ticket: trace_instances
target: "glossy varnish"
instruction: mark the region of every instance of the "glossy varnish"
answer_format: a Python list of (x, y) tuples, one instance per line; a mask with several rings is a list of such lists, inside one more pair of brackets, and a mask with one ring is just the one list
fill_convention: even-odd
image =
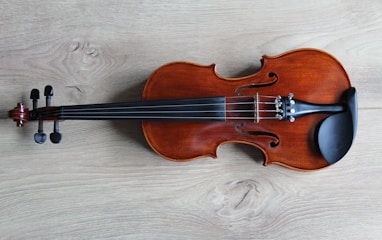
[[(224, 78), (215, 73), (215, 65), (205, 66), (184, 62), (171, 63), (160, 68), (154, 72), (147, 82), (143, 94), (143, 100), (190, 98), (213, 96), (221, 96), (232, 97), (239, 94), (245, 96), (286, 96), (291, 93), (300, 100), (320, 104), (340, 103), (343, 92), (351, 86), (347, 74), (339, 62), (328, 54), (321, 51), (309, 49), (301, 49), (273, 57), (264, 56), (262, 60), (262, 68), (252, 75), (240, 78)], [(299, 118), (294, 122), (274, 120), (261, 120), (257, 123), (254, 119), (244, 120), (228, 119), (224, 122), (201, 122), (143, 121), (143, 129), (147, 140), (152, 148), (159, 154), (168, 159), (176, 161), (186, 161), (207, 156), (216, 157), (217, 148), (221, 145), (227, 143), (240, 143), (252, 145), (259, 148), (265, 156), (265, 165), (274, 163), (288, 167), (303, 170), (311, 170), (325, 167), (329, 165), (322, 156), (316, 142), (317, 128), (328, 114), (313, 114)], [(264, 132), (276, 135), (278, 139), (272, 136), (245, 134), (241, 131), (248, 132)], [(258, 87), (243, 87), (253, 85), (257, 83)]]

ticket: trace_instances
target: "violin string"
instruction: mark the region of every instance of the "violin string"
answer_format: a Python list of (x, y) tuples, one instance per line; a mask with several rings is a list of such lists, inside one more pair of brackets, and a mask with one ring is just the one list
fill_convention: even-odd
[[(143, 114), (156, 113), (166, 114), (177, 113), (223, 113), (221, 112), (228, 113), (251, 113), (255, 112), (254, 108), (249, 110), (227, 110), (223, 111), (219, 110), (202, 110), (204, 111), (196, 110), (180, 110), (168, 111), (164, 110), (154, 111), (125, 111), (121, 112), (105, 111), (100, 112), (96, 111), (87, 111), (83, 112), (79, 111), (65, 111), (63, 112), (59, 110), (50, 111), (46, 112), (47, 115), (52, 116), (56, 116), (60, 114), (64, 114), (65, 116), (82, 115), (102, 114), (102, 115), (106, 116), (109, 114), (121, 114), (122, 117), (124, 113), (125, 114), (140, 114), (145, 113)], [(261, 113), (275, 113), (280, 112), (280, 110), (272, 109), (268, 110), (256, 110), (256, 112)], [(40, 113), (40, 116), (44, 116), (44, 113)]]
[[(208, 120), (254, 120), (258, 119), (262, 120), (267, 119), (271, 120), (272, 119), (279, 119), (276, 117), (261, 117), (257, 118), (251, 117), (213, 117), (215, 116), (209, 117), (205, 117), (193, 116), (189, 117), (175, 116), (107, 116), (107, 119), (138, 119), (142, 120), (163, 119), (170, 119), (168, 120), (175, 119), (181, 119), (179, 120), (185, 119), (189, 120), (190, 119), (201, 120), (199, 119)], [(70, 119), (93, 119), (102, 120), (102, 117), (98, 116), (85, 116), (87, 117), (81, 116), (70, 116)]]
[[(221, 103), (210, 103), (190, 104), (183, 104), (163, 105), (155, 105), (135, 106), (127, 106), (113, 107), (97, 106), (85, 108), (86, 107), (82, 108), (80, 104), (77, 108), (70, 109), (70, 111), (78, 111), (97, 110), (116, 110), (121, 109), (119, 110), (128, 109), (134, 109), (155, 108), (161, 108), (182, 107), (188, 107), (209, 106), (216, 106), (224, 104), (227, 105), (246, 105), (253, 104), (256, 102), (252, 101), (251, 102), (247, 102)], [(258, 102), (258, 104), (267, 105), (272, 105), (276, 103), (274, 102)], [(68, 109), (65, 109), (65, 111), (69, 111)]]
[[(144, 111), (100, 111), (102, 112), (96, 111), (86, 111), (82, 112), (76, 111), (71, 111), (65, 110), (64, 113), (67, 114), (76, 114), (80, 113), (87, 114), (101, 113), (114, 114), (125, 114), (146, 113), (196, 113), (200, 112), (207, 113), (213, 112), (217, 113), (221, 112), (232, 113), (239, 113), (254, 112), (255, 110), (253, 109), (241, 109), (237, 110), (224, 110), (226, 111), (218, 110), (164, 110)], [(281, 110), (272, 109), (268, 109), (266, 110), (256, 110), (257, 113), (258, 112), (278, 112)], [(61, 112), (58, 110), (54, 110), (56, 111), (52, 111), (49, 113), (56, 112)]]
[[(234, 99), (239, 98), (252, 98), (255, 96), (251, 96), (245, 95), (247, 96), (229, 96), (225, 98), (233, 99), (236, 98)], [(267, 95), (260, 95), (259, 93), (258, 97), (269, 98), (277, 98), (277, 96)]]
[[(134, 109), (155, 108), (161, 108), (182, 107), (188, 107), (209, 106), (213, 106), (222, 105), (223, 103), (201, 103), (197, 104), (179, 104), (155, 105), (133, 106), (126, 106), (110, 107), (99, 105), (101, 106), (96, 106), (80, 105), (76, 106), (79, 108), (74, 108), (70, 109), (70, 111), (74, 111), (103, 110), (115, 110), (122, 109), (120, 110), (127, 109)], [(253, 101), (247, 101), (245, 102), (228, 102), (224, 103), (226, 105), (247, 105), (257, 103), (255, 104), (268, 105), (272, 105), (276, 103), (274, 102), (265, 102), (261, 101), (257, 102)], [(65, 111), (69, 111), (69, 109), (65, 109)], [(238, 98), (236, 97), (230, 97), (233, 98)], [(130, 103), (125, 103), (128, 104)]]
[[(78, 110), (66, 110), (63, 112), (60, 110), (47, 111), (44, 113), (49, 113), (49, 115), (60, 114), (58, 113), (71, 114), (94, 114), (98, 113), (107, 114), (125, 114), (146, 113), (196, 113), (200, 112), (207, 113), (217, 113), (221, 112), (232, 113), (250, 113), (255, 111), (258, 112), (267, 112), (271, 113), (276, 112), (280, 112), (280, 110), (272, 109), (265, 109), (267, 110), (261, 109), (257, 110), (251, 109), (241, 109), (237, 110), (223, 110), (225, 111), (217, 110), (179, 110), (168, 111), (163, 110), (153, 111), (102, 111), (95, 110), (91, 111), (87, 110), (87, 111), (82, 112)], [(43, 111), (40, 115), (44, 115)]]

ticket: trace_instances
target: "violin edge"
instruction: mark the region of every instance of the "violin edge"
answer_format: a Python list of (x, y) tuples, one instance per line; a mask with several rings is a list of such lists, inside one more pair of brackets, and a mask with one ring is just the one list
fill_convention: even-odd
[(328, 167), (333, 164), (327, 164), (327, 165), (312, 169), (302, 168), (295, 167), (281, 162), (277, 160), (270, 160), (267, 154), (265, 149), (264, 149), (259, 145), (251, 142), (236, 140), (230, 140), (221, 142), (216, 146), (215, 151), (198, 155), (194, 157), (182, 159), (173, 158), (162, 153), (157, 149), (154, 146), (148, 139), (144, 130), (143, 132), (148, 144), (153, 151), (164, 159), (174, 162), (189, 162), (200, 159), (207, 158), (211, 158), (214, 160), (218, 159), (219, 157), (217, 153), (219, 148), (227, 144), (242, 144), (250, 146), (255, 148), (261, 152), (263, 156), (263, 161), (262, 165), (266, 167), (268, 166), (275, 165), (283, 167), (289, 169), (301, 172), (313, 172), (321, 170)]
[[(190, 61), (175, 61), (167, 63), (162, 65), (153, 72), (148, 78), (143, 91), (144, 93), (146, 87), (149, 83), (150, 79), (152, 79), (156, 72), (163, 68), (173, 65), (178, 64), (192, 65), (196, 67), (205, 68), (210, 70), (218, 79), (226, 81), (239, 81), (243, 80), (250, 79), (261, 73), (266, 66), (267, 60), (271, 60), (281, 58), (288, 55), (293, 54), (300, 52), (309, 52), (322, 54), (327, 56), (335, 61), (342, 69), (346, 75), (349, 81), (349, 85), (351, 85), (348, 74), (340, 61), (332, 54), (323, 50), (315, 48), (305, 48), (300, 48), (294, 49), (275, 55), (271, 55), (265, 54), (261, 55), (260, 60), (261, 66), (257, 71), (242, 77), (226, 77), (217, 72), (216, 66), (219, 65), (214, 62), (208, 65), (202, 64), (196, 62)], [(142, 96), (142, 100), (147, 100), (143, 95)]]

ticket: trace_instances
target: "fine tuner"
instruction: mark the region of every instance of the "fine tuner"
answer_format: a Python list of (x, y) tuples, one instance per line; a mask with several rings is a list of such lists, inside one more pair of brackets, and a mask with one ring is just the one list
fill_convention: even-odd
[(51, 99), (53, 95), (53, 88), (49, 85), (45, 87), (44, 94), (46, 101), (46, 107), (38, 107), (39, 92), (36, 88), (31, 91), (33, 106), (31, 111), (20, 102), (8, 115), (21, 127), (28, 121), (38, 121), (38, 129), (34, 137), (35, 142), (41, 144), (45, 142), (47, 137), (43, 129), (44, 121), (53, 121), (53, 131), (50, 135), (51, 143), (59, 143), (62, 138), (59, 128), (59, 120), (99, 120), (130, 119), (141, 120), (144, 134), (149, 145), (160, 155), (167, 159), (175, 161), (187, 161), (202, 157), (215, 157), (218, 146), (227, 143), (238, 143), (251, 145), (259, 149), (265, 157), (264, 165), (275, 164), (298, 170), (313, 170), (323, 168), (339, 161), (349, 150), (355, 136), (357, 124), (357, 98), (355, 88), (351, 86), (348, 76), (341, 64), (332, 56), (322, 51), (314, 49), (298, 49), (274, 57), (263, 56), (261, 69), (256, 73), (242, 78), (224, 78), (215, 73), (215, 65), (205, 66), (187, 62), (177, 62), (166, 64), (155, 71), (147, 81), (142, 96), (142, 101), (133, 102), (60, 106), (51, 106)]

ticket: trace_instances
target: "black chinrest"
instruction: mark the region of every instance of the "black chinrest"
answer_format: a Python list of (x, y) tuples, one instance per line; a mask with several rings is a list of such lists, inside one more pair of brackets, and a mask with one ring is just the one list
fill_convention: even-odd
[(325, 119), (320, 126), (318, 132), (318, 145), (322, 155), (329, 164), (333, 164), (340, 160), (349, 150), (353, 142), (356, 133), (357, 125), (357, 97), (355, 88), (353, 86), (344, 92), (344, 98), (346, 103), (346, 107), (345, 111), (332, 115)]

